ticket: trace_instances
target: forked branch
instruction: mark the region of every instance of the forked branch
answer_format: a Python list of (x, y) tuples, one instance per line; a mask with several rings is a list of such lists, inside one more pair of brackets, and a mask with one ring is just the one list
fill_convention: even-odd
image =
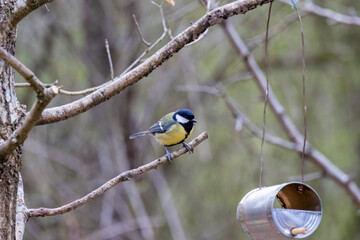
[(55, 95), (58, 94), (59, 89), (55, 86), (48, 87), (39, 80), (33, 72), (12, 55), (0, 46), (0, 58), (4, 60), (8, 64), (16, 70), (30, 85), (36, 93), (37, 97), (36, 101), (22, 123), (12, 134), (7, 140), (0, 145), (0, 163), (5, 162), (6, 160), (6, 156), (10, 154), (13, 150), (24, 142), (28, 135), (30, 131), (36, 124), (41, 116), (42, 112)]

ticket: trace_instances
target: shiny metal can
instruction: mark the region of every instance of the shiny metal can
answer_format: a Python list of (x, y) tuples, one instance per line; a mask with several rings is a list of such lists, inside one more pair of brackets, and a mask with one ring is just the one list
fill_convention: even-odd
[(303, 183), (296, 182), (287, 183), (255, 189), (245, 195), (238, 205), (237, 210), (237, 218), (246, 234), (254, 240), (278, 240), (294, 238), (304, 238), (310, 235), (316, 230), (320, 223), (322, 216), (322, 208), (321, 201), (318, 194), (309, 186)]

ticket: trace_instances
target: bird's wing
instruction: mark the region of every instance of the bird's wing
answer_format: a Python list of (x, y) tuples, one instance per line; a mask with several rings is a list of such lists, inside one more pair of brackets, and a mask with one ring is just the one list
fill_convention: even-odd
[(166, 132), (166, 128), (164, 128), (164, 125), (163, 127), (160, 121), (159, 121), (157, 122), (148, 129), (149, 132), (152, 133), (162, 133)]
[(149, 132), (152, 133), (163, 133), (168, 132), (171, 128), (172, 124), (173, 125), (177, 123), (172, 119), (172, 114), (173, 116), (174, 112), (168, 114), (162, 118), (148, 129)]

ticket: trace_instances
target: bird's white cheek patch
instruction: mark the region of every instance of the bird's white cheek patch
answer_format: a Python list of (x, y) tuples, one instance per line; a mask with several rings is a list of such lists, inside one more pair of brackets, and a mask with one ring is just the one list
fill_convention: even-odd
[(176, 118), (177, 122), (184, 124), (189, 122), (189, 120), (179, 115), (176, 115)]

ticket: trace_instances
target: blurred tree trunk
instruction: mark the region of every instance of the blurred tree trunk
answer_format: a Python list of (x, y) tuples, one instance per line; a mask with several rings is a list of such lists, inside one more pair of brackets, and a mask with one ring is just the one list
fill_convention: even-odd
[[(21, 152), (22, 148), (18, 148), (5, 158), (0, 160), (0, 239), (4, 240), (6, 239), (11, 240), (15, 239), (15, 228), (17, 191), (17, 187), (19, 178), (19, 174), (21, 167)], [(20, 121), (24, 116), (25, 109), (22, 108), (15, 95), (14, 82), (14, 70), (7, 64), (0, 60), (0, 143), (8, 139), (16, 128)], [(0, 45), (11, 54), (15, 54), (16, 28), (10, 29), (7, 33), (3, 35), (4, 30), (2, 24), (5, 20), (11, 16), (15, 9), (15, 0), (6, 1), (0, 0)]]

